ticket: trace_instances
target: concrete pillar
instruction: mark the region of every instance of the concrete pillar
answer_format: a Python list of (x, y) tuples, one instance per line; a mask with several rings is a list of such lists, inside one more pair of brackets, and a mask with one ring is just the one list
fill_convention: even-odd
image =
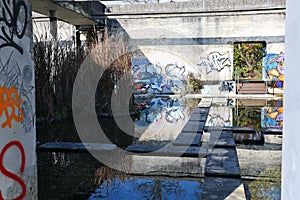
[[(31, 5), (29, 0), (21, 0), (19, 1), (2, 1), (0, 5), (0, 99), (0, 199), (37, 199), (37, 182), (36, 159), (36, 138), (35, 115), (35, 73), (33, 57), (32, 26)], [(12, 15), (8, 13), (17, 13), (16, 17), (7, 18), (5, 17)]]
[(55, 10), (51, 10), (49, 11), (50, 21), (50, 32), (54, 40), (57, 40), (57, 23), (58, 21), (56, 16), (56, 12)]
[(286, 31), (286, 35), (285, 76), (285, 82), (284, 95), (285, 99), (284, 106), (284, 120), (283, 143), (282, 180), (282, 200), (295, 199), (299, 199), (300, 177), (300, 161), (299, 157), (300, 153), (300, 138), (299, 129), (300, 111), (299, 107), (300, 95), (299, 84), (300, 86), (299, 71), (299, 54), (300, 42), (299, 38), (300, 34), (300, 12), (299, 14), (300, 1), (296, 0), (287, 0), (287, 10)]

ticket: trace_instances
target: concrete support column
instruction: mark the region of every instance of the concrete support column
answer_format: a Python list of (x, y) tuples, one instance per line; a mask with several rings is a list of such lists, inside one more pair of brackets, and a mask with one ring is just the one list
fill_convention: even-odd
[(299, 110), (300, 92), (299, 88), (300, 82), (298, 73), (299, 71), (299, 58), (300, 38), (299, 40), (300, 32), (300, 12), (299, 14), (300, 1), (296, 0), (287, 0), (287, 11), (286, 32), (286, 36), (285, 77), (285, 88), (284, 95), (285, 99), (284, 106), (284, 120), (283, 143), (283, 156), (282, 166), (283, 164), (282, 173), (282, 200), (299, 199), (300, 177), (300, 161), (299, 157), (300, 153), (300, 136), (299, 131), (300, 109)]
[[(35, 98), (35, 71), (33, 57), (32, 13), (30, 0), (23, 0), (21, 1), (1, 1), (0, 8), (0, 97), (0, 199), (37, 199), (37, 178), (36, 153)], [(11, 13), (14, 13), (13, 18)]]
[(56, 39), (57, 41), (57, 23), (58, 21), (56, 16), (56, 12), (55, 10), (51, 10), (49, 11), (50, 23), (50, 31), (51, 35), (55, 41)]

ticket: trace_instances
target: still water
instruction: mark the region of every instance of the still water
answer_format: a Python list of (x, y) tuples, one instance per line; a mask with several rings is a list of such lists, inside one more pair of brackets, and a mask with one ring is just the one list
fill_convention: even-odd
[[(185, 180), (157, 177), (134, 177), (127, 175), (121, 176), (110, 176), (111, 170), (103, 170), (104, 166), (89, 154), (85, 153), (38, 152), (38, 164), (39, 198), (44, 200), (67, 199), (135, 199), (200, 199), (202, 190), (202, 180)], [(235, 133), (238, 152), (242, 152), (243, 157), (239, 157), (242, 173), (253, 178), (262, 176), (266, 177), (271, 176), (272, 181), (255, 181), (249, 180), (244, 182), (248, 192), (248, 198), (255, 199), (256, 195), (268, 199), (280, 199), (280, 173), (273, 173), (281, 170), (281, 166), (277, 163), (266, 172), (268, 164), (260, 163), (245, 163), (250, 158), (257, 158), (261, 155), (281, 151), (281, 140), (277, 136), (262, 136), (261, 128), (283, 128), (283, 99), (278, 99), (269, 101), (263, 100), (215, 99), (212, 103), (205, 126), (242, 126), (253, 127), (257, 132), (251, 134)], [(163, 97), (147, 99), (138, 99), (135, 103), (139, 115), (133, 118), (135, 125), (134, 129), (135, 137), (130, 136), (122, 132), (112, 119), (99, 119), (99, 123), (106, 133), (114, 143), (123, 148), (131, 144), (166, 144), (175, 139), (188, 120), (200, 99), (186, 99)], [(73, 120), (70, 119), (61, 124), (57, 124), (51, 127), (39, 127), (36, 132), (39, 143), (63, 141), (81, 142), (74, 127)], [(99, 168), (102, 170), (101, 176), (105, 178), (99, 183)], [(258, 166), (253, 169), (252, 164)], [(279, 139), (274, 142), (275, 137)]]

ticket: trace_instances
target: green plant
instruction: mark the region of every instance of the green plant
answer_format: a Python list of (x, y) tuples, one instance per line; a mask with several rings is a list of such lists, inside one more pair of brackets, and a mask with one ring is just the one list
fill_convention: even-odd
[(234, 67), (236, 75), (240, 78), (243, 79), (261, 80), (262, 78), (262, 61), (264, 53), (263, 51), (264, 45), (264, 43), (235, 43), (234, 46)]

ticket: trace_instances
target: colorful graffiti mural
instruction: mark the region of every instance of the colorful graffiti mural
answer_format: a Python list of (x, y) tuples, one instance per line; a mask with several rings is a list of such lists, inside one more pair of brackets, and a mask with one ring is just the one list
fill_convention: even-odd
[(230, 57), (230, 53), (228, 52), (223, 53), (223, 54), (219, 52), (211, 52), (206, 59), (201, 59), (200, 63), (198, 65), (201, 67), (205, 67), (206, 69), (206, 73), (208, 74), (215, 70), (219, 72), (223, 70), (225, 67), (229, 67), (229, 69), (232, 65), (232, 63)]
[(186, 66), (180, 66), (176, 63), (171, 63), (164, 66), (158, 63), (154, 64), (150, 63), (146, 57), (141, 57), (139, 58), (132, 58), (132, 71), (133, 77), (136, 87), (136, 94), (144, 94), (148, 93), (159, 94), (163, 94), (178, 93), (182, 92), (183, 86), (187, 84), (186, 78), (187, 74)]
[(263, 77), (264, 75), (264, 80), (271, 81), (272, 88), (278, 88), (283, 89), (284, 87), (284, 57), (285, 57), (283, 52), (281, 52), (278, 54), (273, 53), (267, 54), (267, 55), (263, 62), (264, 64), (264, 72)]
[(267, 107), (262, 108), (261, 122), (261, 126), (265, 128), (282, 128), (283, 126), (283, 99), (278, 99), (280, 100), (276, 100), (272, 101), (271, 105)]

